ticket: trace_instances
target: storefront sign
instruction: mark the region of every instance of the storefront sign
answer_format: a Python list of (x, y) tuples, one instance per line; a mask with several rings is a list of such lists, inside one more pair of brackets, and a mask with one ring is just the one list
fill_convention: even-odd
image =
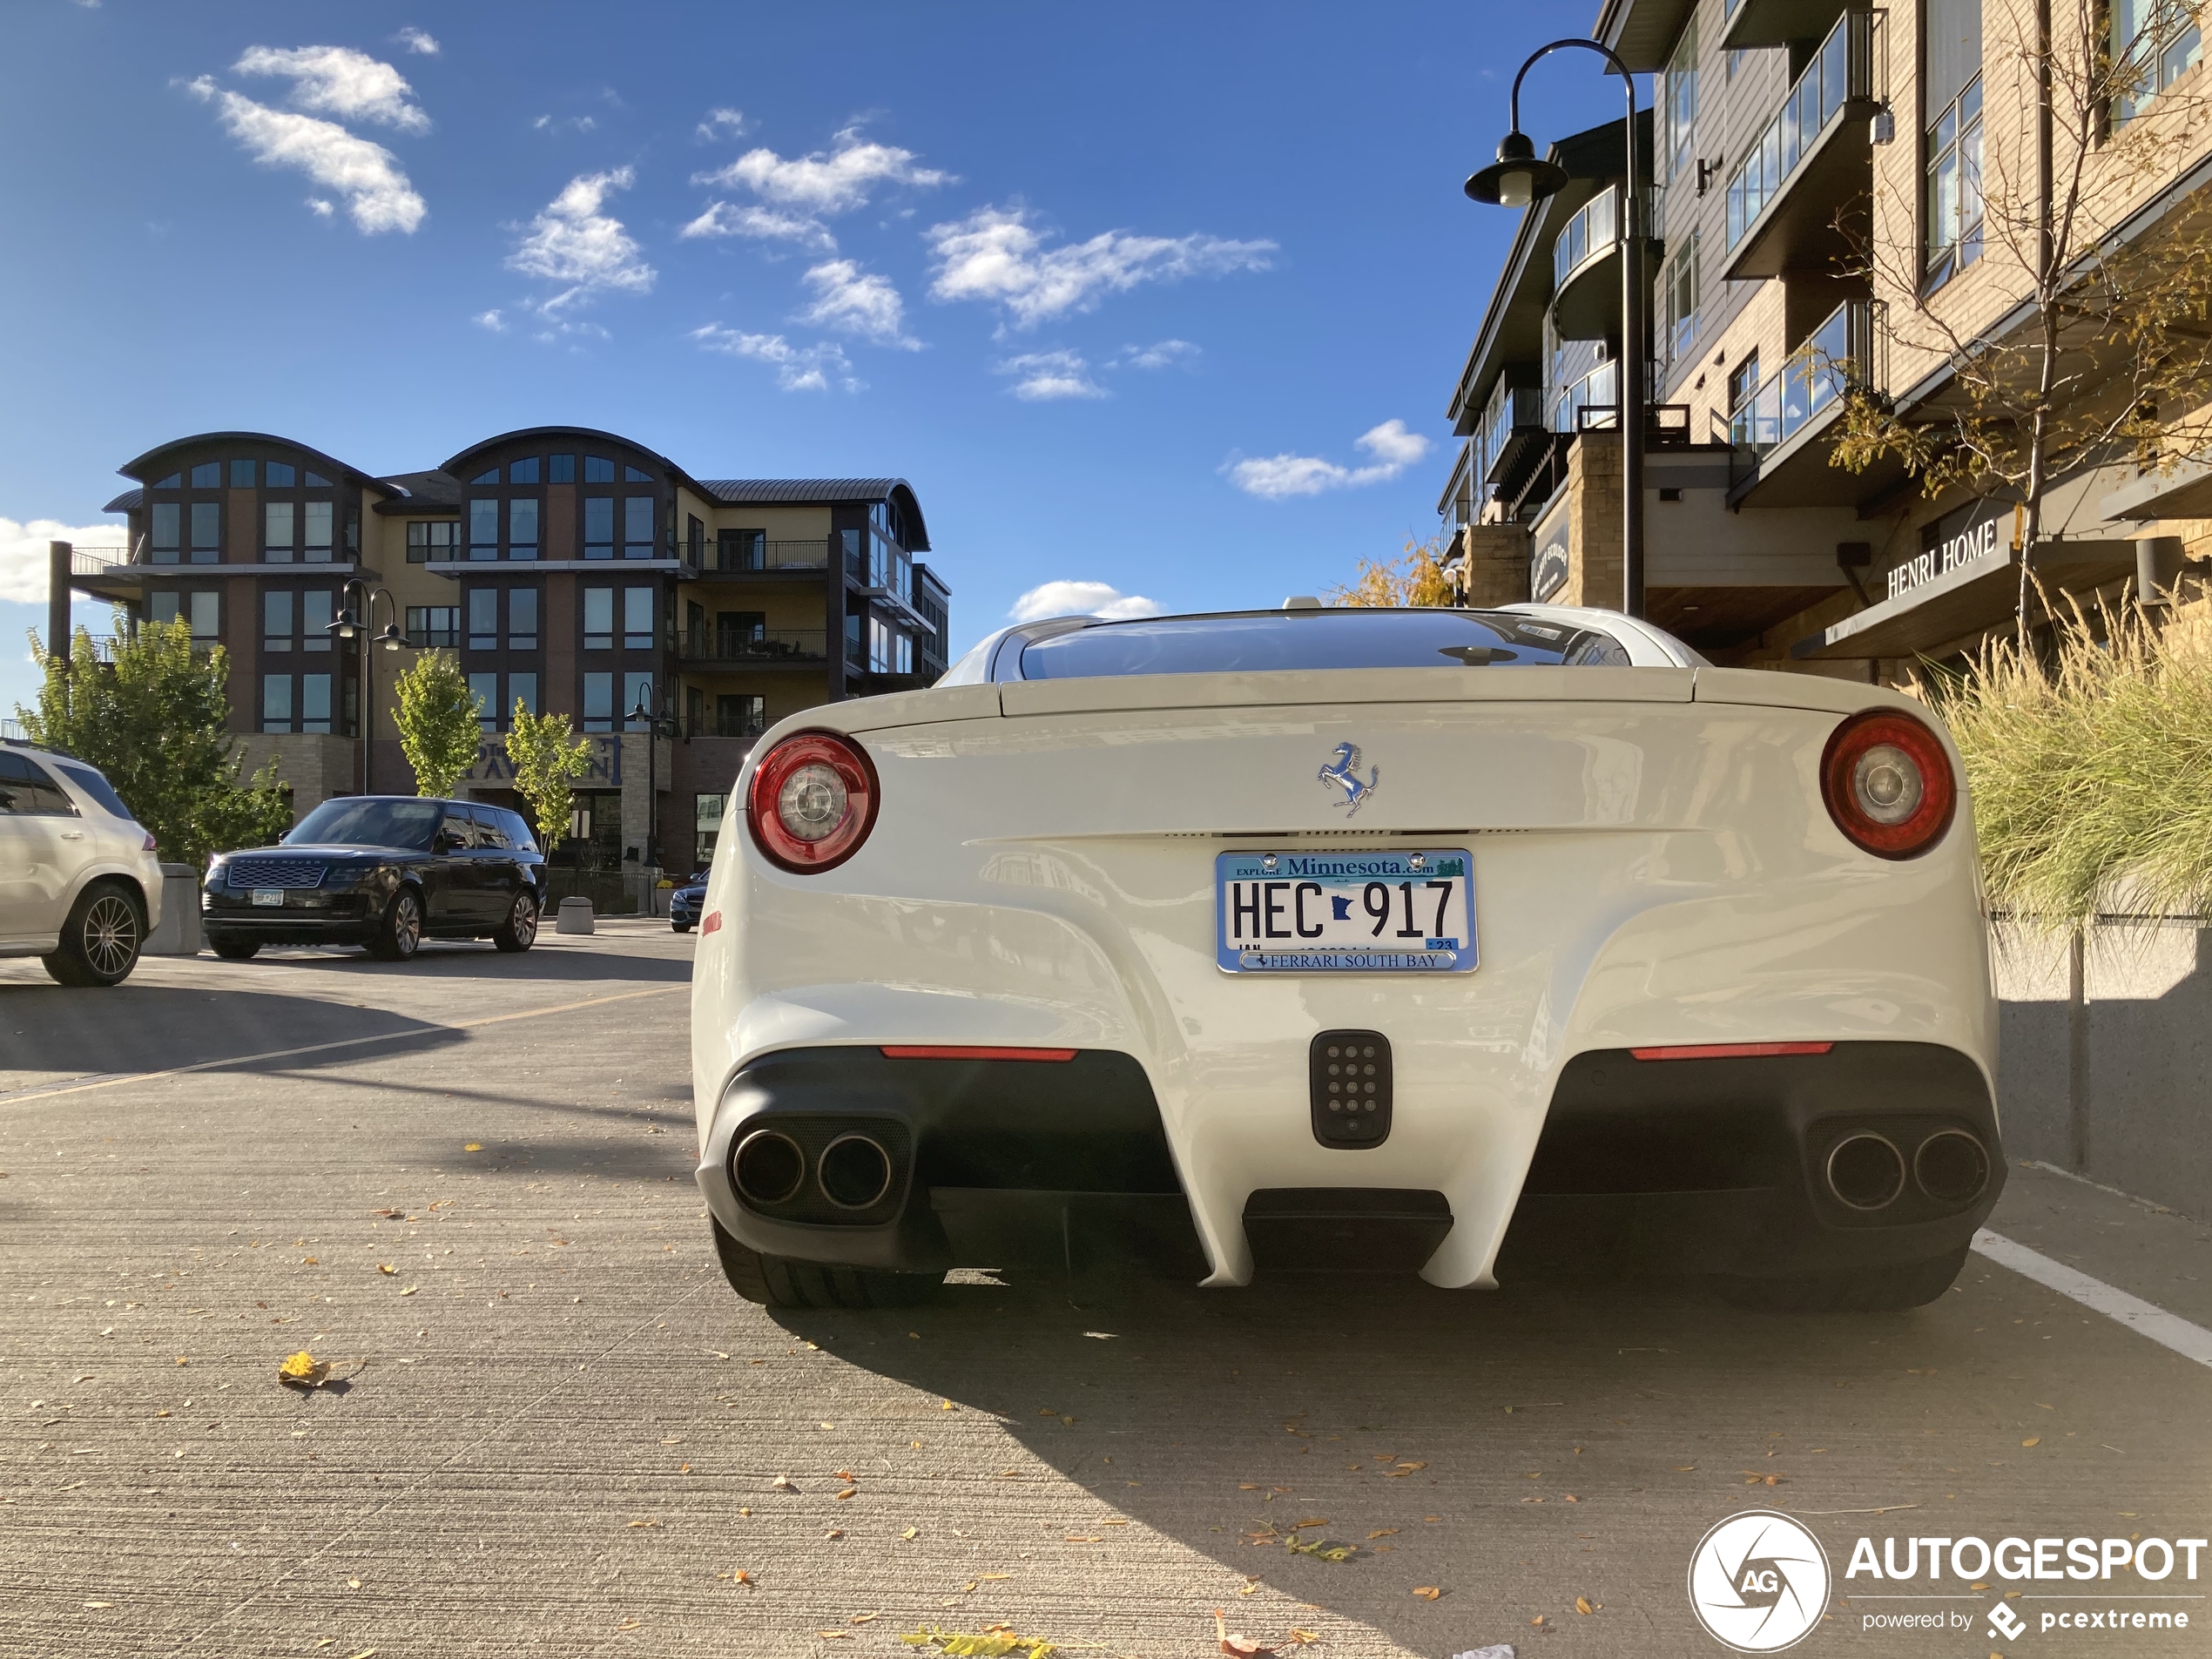
[[(622, 785), (622, 741), (617, 735), (590, 737), (591, 752), (586, 771), (572, 786), (580, 788), (620, 788)], [(462, 782), (492, 785), (511, 785), (513, 775), (503, 738), (494, 736), (481, 741), (475, 760), (462, 778)]]
[(1530, 590), (1533, 600), (1544, 603), (1566, 585), (1570, 571), (1569, 544), (1571, 522), (1567, 502), (1561, 502), (1548, 525), (1539, 525), (1536, 534), (1538, 544), (1531, 561)]
[(1923, 534), (1924, 550), (1888, 572), (1886, 597), (1892, 599), (1934, 580), (1957, 568), (2010, 549), (2003, 536), (2003, 527), (2014, 510), (2010, 503), (1984, 501), (1973, 502), (1939, 520)]

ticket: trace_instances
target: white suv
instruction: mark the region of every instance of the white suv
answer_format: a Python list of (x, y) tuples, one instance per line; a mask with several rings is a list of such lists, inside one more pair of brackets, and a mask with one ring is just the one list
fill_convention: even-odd
[(69, 986), (111, 986), (129, 976), (150, 931), (158, 923), (162, 880), (154, 837), (141, 826), (97, 768), (69, 756), (12, 740), (0, 740), (0, 956), (37, 954), (54, 980)]

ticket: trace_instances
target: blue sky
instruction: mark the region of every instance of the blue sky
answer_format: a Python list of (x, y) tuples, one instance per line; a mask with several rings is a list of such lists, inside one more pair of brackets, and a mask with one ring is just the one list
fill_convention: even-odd
[[(43, 523), (103, 526), (118, 464), (165, 438), (232, 428), (285, 433), (377, 474), (433, 466), (469, 442), (508, 428), (562, 421), (623, 431), (702, 475), (904, 475), (917, 488), (963, 647), (1048, 583), (1097, 583), (1032, 597), (1192, 610), (1266, 603), (1332, 583), (1430, 530), (1452, 444), (1442, 411), (1514, 224), (1458, 191), (1503, 131), (1509, 72), (1537, 43), (1588, 27), (1588, 3), (1040, 5), (171, 4), (143, 0), (13, 0), (0, 18), (11, 91), (0, 109), (0, 631), (44, 625)], [(1531, 76), (1525, 118), (1540, 143), (1616, 114), (1620, 93), (1588, 54), (1562, 54)], [(0, 714), (30, 694), (31, 671), (13, 644), (0, 650)]]

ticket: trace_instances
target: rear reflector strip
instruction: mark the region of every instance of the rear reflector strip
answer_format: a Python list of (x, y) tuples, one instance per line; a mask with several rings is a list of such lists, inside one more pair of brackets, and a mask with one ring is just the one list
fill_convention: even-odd
[(1783, 1042), (1634, 1048), (1629, 1052), (1637, 1061), (1659, 1061), (1818, 1055), (1828, 1054), (1835, 1045), (1831, 1041), (1811, 1042)]
[(719, 930), (724, 923), (721, 911), (716, 910), (708, 913), (704, 919), (700, 929), (702, 935), (711, 934)]
[(885, 1046), (880, 1049), (884, 1056), (895, 1059), (918, 1059), (1062, 1062), (1074, 1060), (1078, 1053), (1076, 1049), (979, 1046)]

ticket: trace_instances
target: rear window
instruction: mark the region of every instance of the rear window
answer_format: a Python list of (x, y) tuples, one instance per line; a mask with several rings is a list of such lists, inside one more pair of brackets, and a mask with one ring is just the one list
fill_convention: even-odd
[(57, 761), (56, 765), (70, 781), (89, 796), (107, 813), (120, 819), (135, 822), (134, 816), (101, 773), (87, 766)]
[(440, 801), (375, 798), (339, 798), (326, 801), (311, 811), (282, 840), (290, 845), (334, 845), (427, 849), (443, 817), (445, 810)]
[(1143, 619), (1105, 624), (1057, 634), (1027, 644), (1019, 654), (1019, 675), (1028, 680), (1160, 674), (1334, 669), (1537, 665), (1629, 665), (1631, 658), (1621, 644), (1602, 632), (1501, 612), (1339, 609)]

